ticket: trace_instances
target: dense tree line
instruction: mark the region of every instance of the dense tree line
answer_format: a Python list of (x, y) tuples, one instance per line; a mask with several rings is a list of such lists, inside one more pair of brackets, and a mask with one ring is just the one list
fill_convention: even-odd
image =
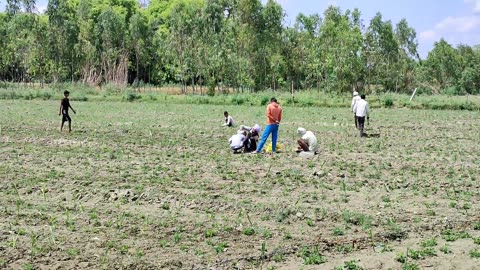
[(112, 84), (122, 86), (144, 82), (155, 85), (170, 84), (181, 84), (183, 92), (203, 93), (207, 91), (234, 91), (273, 89), (293, 90), (314, 88), (324, 91), (339, 92), (365, 88), (375, 91), (410, 92), (415, 86), (436, 93), (444, 91), (455, 93), (478, 93), (480, 89), (480, 49), (462, 45), (454, 48), (443, 39), (437, 42), (425, 60), (419, 59), (417, 35), (405, 19), (395, 25), (378, 13), (366, 26), (359, 9), (343, 11), (332, 5), (323, 14), (308, 15), (299, 14), (292, 28), (284, 26), (284, 10), (276, 1), (270, 0), (265, 4), (258, 0), (152, 0), (148, 1), (126, 0), (49, 0), (45, 13), (35, 12), (35, 0), (7, 0), (6, 10), (0, 15), (0, 81), (52, 83), (73, 81), (94, 85)]

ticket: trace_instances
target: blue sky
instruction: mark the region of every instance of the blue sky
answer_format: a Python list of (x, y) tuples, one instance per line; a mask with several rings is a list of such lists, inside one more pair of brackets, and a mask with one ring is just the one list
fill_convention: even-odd
[[(474, 45), (480, 44), (480, 0), (366, 0), (277, 0), (282, 6), (286, 12), (285, 24), (290, 25), (294, 23), (296, 17), (300, 12), (308, 15), (316, 13), (322, 14), (325, 9), (331, 4), (339, 6), (343, 11), (357, 7), (362, 12), (362, 16), (365, 25), (368, 25), (370, 20), (377, 12), (381, 12), (385, 20), (390, 20), (395, 24), (403, 18), (406, 18), (411, 27), (416, 29), (420, 46), (419, 49), (420, 55), (424, 58), (432, 47), (434, 42), (443, 37), (453, 45), (463, 44)], [(41, 11), (46, 8), (48, 0), (37, 0), (37, 9)], [(0, 0), (0, 10), (3, 10), (7, 0)], [(261, 0), (264, 3), (268, 0)]]

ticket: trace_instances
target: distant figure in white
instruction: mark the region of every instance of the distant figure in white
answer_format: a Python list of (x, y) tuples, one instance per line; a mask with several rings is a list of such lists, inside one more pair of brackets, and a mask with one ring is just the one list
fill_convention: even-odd
[(297, 134), (301, 137), (297, 142), (299, 146), (297, 150), (297, 152), (308, 152), (313, 155), (318, 153), (318, 144), (317, 139), (313, 132), (305, 130), (307, 129), (300, 127), (297, 130)]
[(354, 115), (355, 126), (358, 130), (358, 122), (357, 117), (353, 109), (354, 109), (354, 107), (357, 101), (361, 99), (361, 98), (358, 92), (354, 90), (353, 95), (352, 101), (351, 104), (351, 111), (352, 111)]
[(232, 116), (229, 115), (227, 111), (225, 111), (224, 114), (225, 120), (223, 126), (232, 127), (235, 125), (235, 122)]
[(246, 139), (246, 132), (242, 130), (238, 130), (237, 133), (238, 134), (233, 135), (229, 140), (230, 147), (234, 152), (235, 153), (240, 153), (243, 148), (244, 142)]
[(357, 101), (356, 102), (354, 107), (353, 108), (353, 112), (354, 112), (358, 122), (359, 137), (361, 137), (365, 135), (364, 131), (365, 119), (369, 120), (369, 114), (368, 103), (365, 99), (365, 95), (361, 95), (361, 99)]

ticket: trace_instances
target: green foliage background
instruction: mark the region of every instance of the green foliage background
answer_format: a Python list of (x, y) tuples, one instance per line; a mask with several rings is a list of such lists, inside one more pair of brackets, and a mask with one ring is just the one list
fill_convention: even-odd
[(182, 93), (215, 94), (247, 91), (254, 92), (269, 89), (287, 91), (313, 89), (328, 93), (349, 93), (354, 88), (365, 93), (410, 93), (416, 87), (424, 93), (434, 94), (438, 93), (459, 95), (476, 94), (480, 91), (480, 48), (463, 45), (454, 47), (442, 39), (436, 43), (426, 59), (420, 59), (417, 51), (418, 43), (416, 32), (405, 19), (395, 24), (378, 13), (371, 21), (365, 22), (359, 9), (344, 11), (334, 6), (328, 7), (323, 14), (306, 15), (299, 14), (292, 28), (284, 25), (285, 10), (276, 1), (270, 0), (263, 4), (258, 0), (155, 0), (147, 1), (125, 0), (50, 0), (46, 11), (40, 14), (35, 13), (35, 0), (7, 1), (6, 11), (0, 14), (0, 81), (44, 84), (51, 83), (78, 82), (92, 86), (111, 85), (117, 88), (138, 87), (144, 84), (159, 86), (170, 84), (181, 85)]

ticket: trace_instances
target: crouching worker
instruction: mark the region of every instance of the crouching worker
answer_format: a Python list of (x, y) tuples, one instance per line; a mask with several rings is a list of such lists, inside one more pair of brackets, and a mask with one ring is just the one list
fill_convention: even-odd
[(317, 139), (313, 132), (305, 130), (307, 129), (300, 127), (297, 130), (297, 134), (301, 137), (297, 142), (299, 146), (297, 150), (297, 152), (309, 152), (313, 154), (317, 154), (318, 152), (318, 146)]
[(235, 126), (235, 122), (232, 116), (226, 111), (224, 113), (225, 120), (223, 126), (231, 127)]
[(234, 152), (235, 153), (240, 153), (244, 145), (244, 141), (246, 140), (246, 132), (242, 130), (238, 130), (237, 133), (238, 134), (233, 135), (229, 140), (230, 147)]
[(261, 130), (261, 127), (257, 124), (256, 124), (252, 127), (245, 126), (241, 125), (240, 129), (247, 132), (247, 134), (246, 138), (244, 142), (244, 152), (248, 153), (256, 150)]

